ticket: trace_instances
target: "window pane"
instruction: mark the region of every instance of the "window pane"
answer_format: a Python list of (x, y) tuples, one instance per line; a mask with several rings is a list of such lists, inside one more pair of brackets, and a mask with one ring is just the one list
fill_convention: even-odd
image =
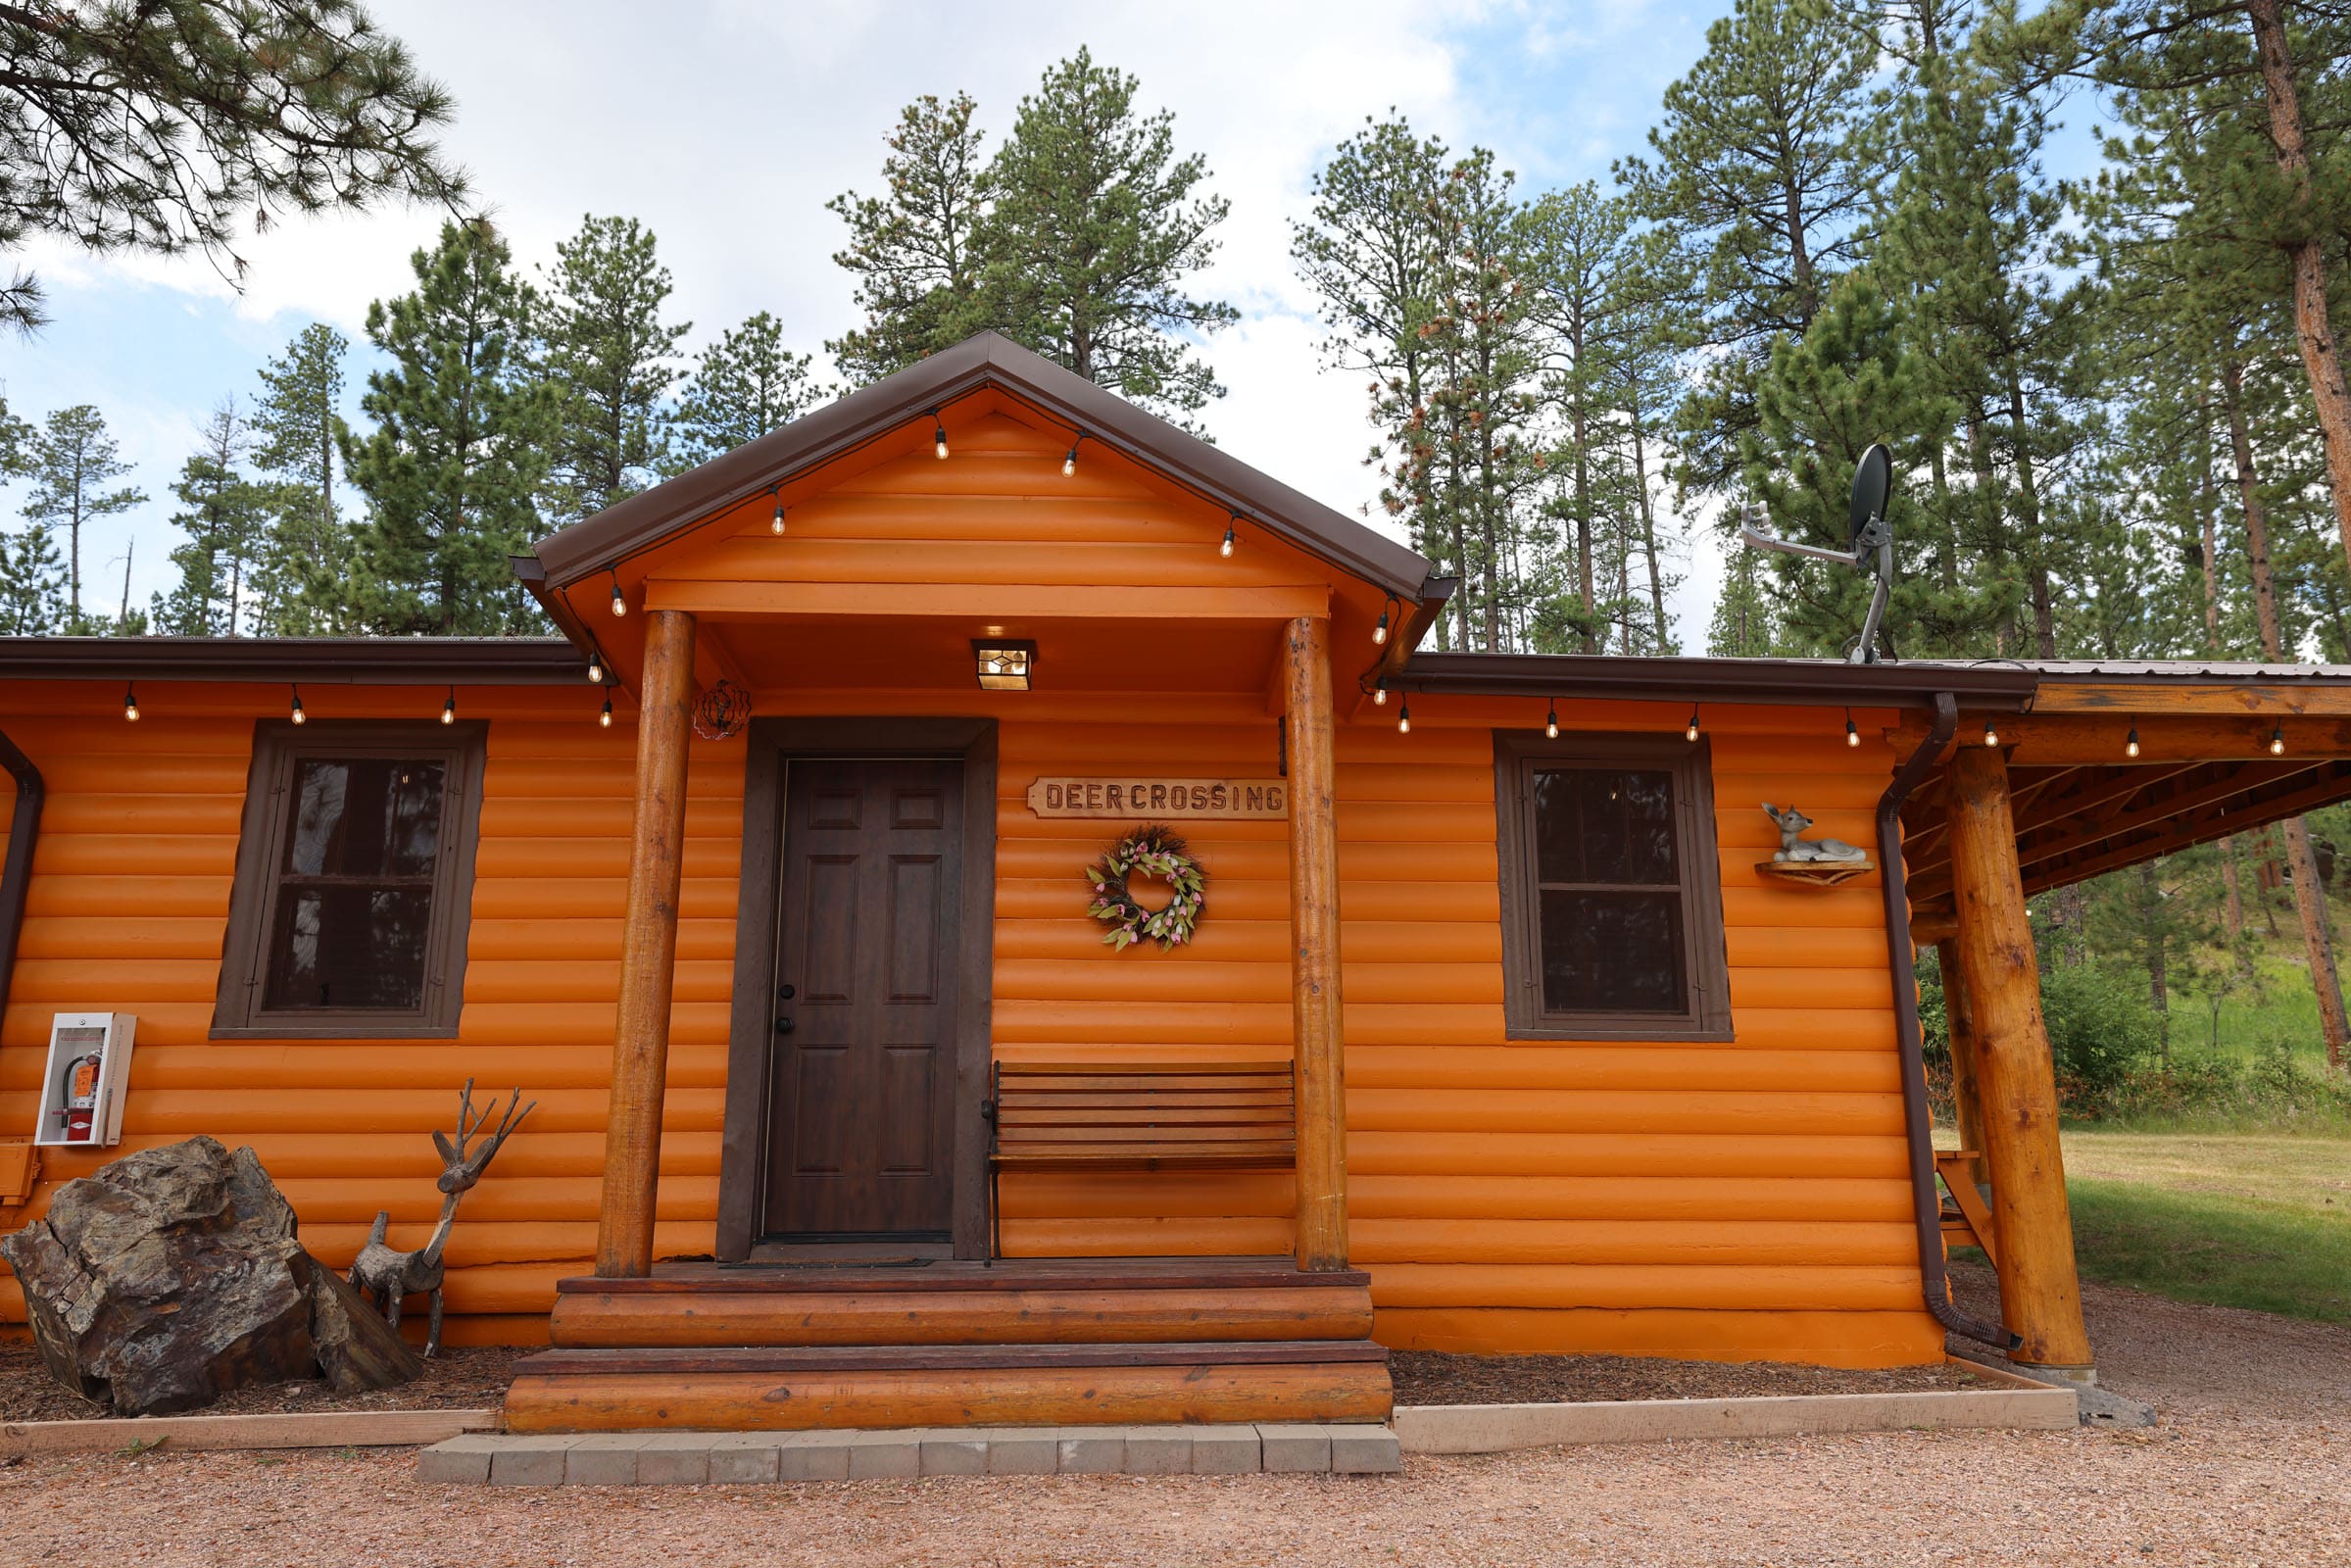
[(283, 869), (298, 876), (431, 876), (438, 849), (445, 768), (436, 760), (303, 759), (296, 763), (294, 784), (296, 800)]
[(283, 893), (271, 948), (264, 1006), (416, 1011), (422, 1007), (431, 899), (430, 888), (288, 887)]
[(1543, 891), (1540, 907), (1543, 1004), (1545, 1012), (1684, 1012), (1689, 1006), (1685, 976), (1683, 912), (1679, 893)]
[(1534, 800), (1538, 880), (1543, 884), (1583, 883), (1672, 885), (1678, 880), (1674, 841), (1673, 781), (1671, 771), (1582, 768), (1543, 768), (1534, 775)]

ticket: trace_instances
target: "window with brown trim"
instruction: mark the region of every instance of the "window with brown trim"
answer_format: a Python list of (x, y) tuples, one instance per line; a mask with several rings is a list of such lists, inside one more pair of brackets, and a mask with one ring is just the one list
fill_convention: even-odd
[(446, 1037), (456, 1035), (462, 998), (486, 727), (478, 721), (459, 724), (318, 720), (299, 726), (281, 719), (257, 725), (214, 1023), (214, 1037)]
[(1708, 745), (1677, 737), (1495, 733), (1497, 845), (1503, 918), (1506, 1030), (1511, 1038), (1706, 1041), (1732, 1039)]

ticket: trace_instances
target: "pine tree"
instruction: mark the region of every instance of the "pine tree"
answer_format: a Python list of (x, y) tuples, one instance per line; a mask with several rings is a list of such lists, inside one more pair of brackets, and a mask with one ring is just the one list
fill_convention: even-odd
[(1208, 172), (1201, 157), (1175, 155), (1172, 114), (1137, 115), (1135, 76), (1095, 63), (1084, 49), (1049, 70), (1036, 92), (1020, 100), (1012, 132), (990, 163), (986, 185), (994, 204), (975, 229), (986, 320), (1017, 341), (1140, 405), (1184, 417), (1222, 393), (1208, 366), (1195, 358), (1186, 337), (1210, 334), (1239, 318), (1232, 305), (1190, 296), (1183, 282), (1208, 266), (1217, 246), (1209, 234), (1228, 213), (1224, 199), (1199, 191)]
[(1690, 483), (1701, 489), (1725, 488), (1740, 472), (1739, 440), (1754, 422), (1754, 388), (1777, 342), (1803, 335), (1826, 303), (1833, 278), (1860, 256), (1879, 164), (1865, 118), (1878, 45), (1808, 0), (1739, 0), (1733, 14), (1708, 27), (1706, 54), (1664, 94), (1662, 122), (1648, 133), (1654, 159), (1624, 159), (1616, 171), (1643, 216), (1689, 235), (1701, 254), (1710, 356), (1684, 414), (1684, 468)]
[(261, 370), (263, 389), (249, 416), (258, 441), (253, 457), (257, 467), (272, 478), (269, 538), (255, 568), (259, 635), (314, 635), (342, 629), (332, 613), (339, 585), (350, 569), (351, 535), (338, 511), (335, 488), (339, 444), (346, 434), (340, 413), (348, 340), (331, 325), (314, 321)]
[(673, 288), (670, 273), (658, 260), (656, 238), (634, 219), (588, 217), (576, 235), (562, 243), (533, 321), (543, 342), (544, 373), (559, 395), (560, 414), (548, 478), (548, 514), (558, 524), (586, 517), (642, 489), (669, 462), (670, 432), (665, 401), (677, 375), (675, 357), (691, 323), (662, 319), (663, 305)]
[(1727, 560), (1725, 576), (1707, 634), (1707, 655), (1720, 658), (1762, 658), (1777, 653), (1777, 611), (1761, 554), (1734, 544)]
[(971, 126), (976, 105), (966, 93), (945, 100), (927, 94), (906, 108), (890, 137), (882, 172), (887, 196), (836, 195), (826, 206), (850, 226), (851, 242), (832, 259), (858, 279), (853, 297), (865, 322), (825, 345), (844, 374), (858, 385), (875, 380), (963, 339), (985, 322), (978, 306), (980, 268), (974, 233), (986, 207), (987, 172), (981, 153), (985, 135)]
[(809, 383), (811, 358), (785, 350), (779, 321), (762, 310), (723, 334), (700, 354), (695, 370), (683, 386), (675, 418), (676, 438), (666, 471), (679, 472), (743, 445), (800, 416), (817, 402), (822, 393)]
[(531, 291), (511, 270), (508, 248), (485, 226), (447, 224), (435, 249), (413, 254), (416, 292), (369, 306), (367, 337), (392, 363), (370, 373), (362, 407), (377, 425), (364, 440), (346, 435), (342, 453), (351, 481), (368, 501), (368, 514), (356, 531), (355, 564), (343, 598), (354, 624), (376, 633), (493, 635), (532, 628), (538, 619), (515, 584), (509, 558), (524, 549), (539, 522), (531, 499), (544, 479), (559, 421), (556, 394), (531, 374), (522, 352), (531, 309)]
[(183, 507), (171, 520), (189, 537), (170, 553), (181, 579), (169, 596), (156, 595), (150, 616), (159, 629), (176, 635), (238, 635), (250, 626), (259, 631), (264, 618), (253, 604), (255, 566), (267, 549), (270, 523), (269, 488), (255, 484), (242, 466), (255, 445), (255, 433), (230, 398), (216, 408), (200, 434), (199, 449), (187, 459), (172, 491)]
[(14, 636), (57, 633), (67, 620), (64, 563), (48, 525), (35, 521), (0, 540), (0, 629)]
[(97, 408), (84, 404), (52, 412), (31, 444), (29, 458), (32, 488), (24, 507), (26, 516), (49, 529), (62, 524), (68, 533), (65, 628), (85, 635), (97, 626), (82, 609), (81, 546), (84, 527), (143, 504), (148, 497), (133, 485), (110, 490), (106, 486), (133, 470), (119, 459), (119, 448)]

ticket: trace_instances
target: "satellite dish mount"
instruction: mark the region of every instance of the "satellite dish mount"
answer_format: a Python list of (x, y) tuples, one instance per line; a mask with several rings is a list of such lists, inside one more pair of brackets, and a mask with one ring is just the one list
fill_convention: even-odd
[(1796, 543), (1763, 532), (1758, 525), (1763, 510), (1751, 503), (1742, 510), (1740, 536), (1747, 547), (1832, 563), (1873, 573), (1875, 582), (1863, 628), (1848, 657), (1849, 663), (1873, 663), (1879, 661), (1884, 616), (1889, 598), (1894, 567), (1893, 541), (1886, 514), (1891, 483), (1891, 457), (1884, 443), (1873, 443), (1861, 456), (1853, 480), (1849, 513), (1849, 548), (1843, 551)]

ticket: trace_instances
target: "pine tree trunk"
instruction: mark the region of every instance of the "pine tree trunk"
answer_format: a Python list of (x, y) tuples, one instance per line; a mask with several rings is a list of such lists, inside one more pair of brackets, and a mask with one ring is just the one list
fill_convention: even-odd
[[(2209, 651), (2217, 657), (2224, 653), (2219, 623), (2219, 584), (2217, 563), (2217, 499), (2212, 460), (2212, 435), (2209, 388), (2198, 388), (2196, 437), (2199, 458), (2198, 503), (2201, 526), (2201, 568), (2204, 617)], [(2219, 840), (2225, 898), (2225, 928), (2237, 971), (2248, 980), (2253, 975), (2251, 956), (2242, 944), (2244, 916), (2234, 837), (2226, 835)]]
[[(2351, 1029), (2332, 950), (2328, 916), (2304, 820), (2297, 815), (2284, 821), (2287, 866), (2306, 946), (2312, 982), (2318, 1000), (2329, 1065), (2340, 1066), (2351, 1040)], [(2283, 661), (2281, 630), (2269, 553), (2266, 511), (2260, 497), (2242, 404), (2242, 368), (2230, 361), (2222, 367), (2233, 453), (2246, 523), (2254, 593), (2265, 660)]]
[(1637, 482), (1640, 494), (1643, 548), (1645, 553), (1655, 640), (1651, 652), (1662, 656), (1670, 645), (1670, 634), (1663, 591), (1651, 498), (1646, 486), (1644, 443), (1640, 413), (1637, 406), (1632, 419)]
[[(2327, 465), (2331, 495), (2347, 562), (2351, 562), (2351, 393), (2329, 320), (2325, 258), (2320, 235), (2306, 232), (2284, 248), (2291, 267), (2296, 338), (2314, 399)], [(2269, 109), (2278, 166), (2292, 189), (2296, 218), (2310, 220), (2310, 166), (2294, 65), (2287, 51), (2280, 0), (2245, 0)]]
[(2019, 490), (2019, 517), (2023, 536), (2032, 552), (2030, 585), (2038, 658), (2053, 660), (2057, 657), (2051, 585), (2043, 555), (2041, 520), (2034, 470), (2030, 450), (2030, 434), (2022, 388), (2014, 361), (2009, 366), (2007, 390)]

